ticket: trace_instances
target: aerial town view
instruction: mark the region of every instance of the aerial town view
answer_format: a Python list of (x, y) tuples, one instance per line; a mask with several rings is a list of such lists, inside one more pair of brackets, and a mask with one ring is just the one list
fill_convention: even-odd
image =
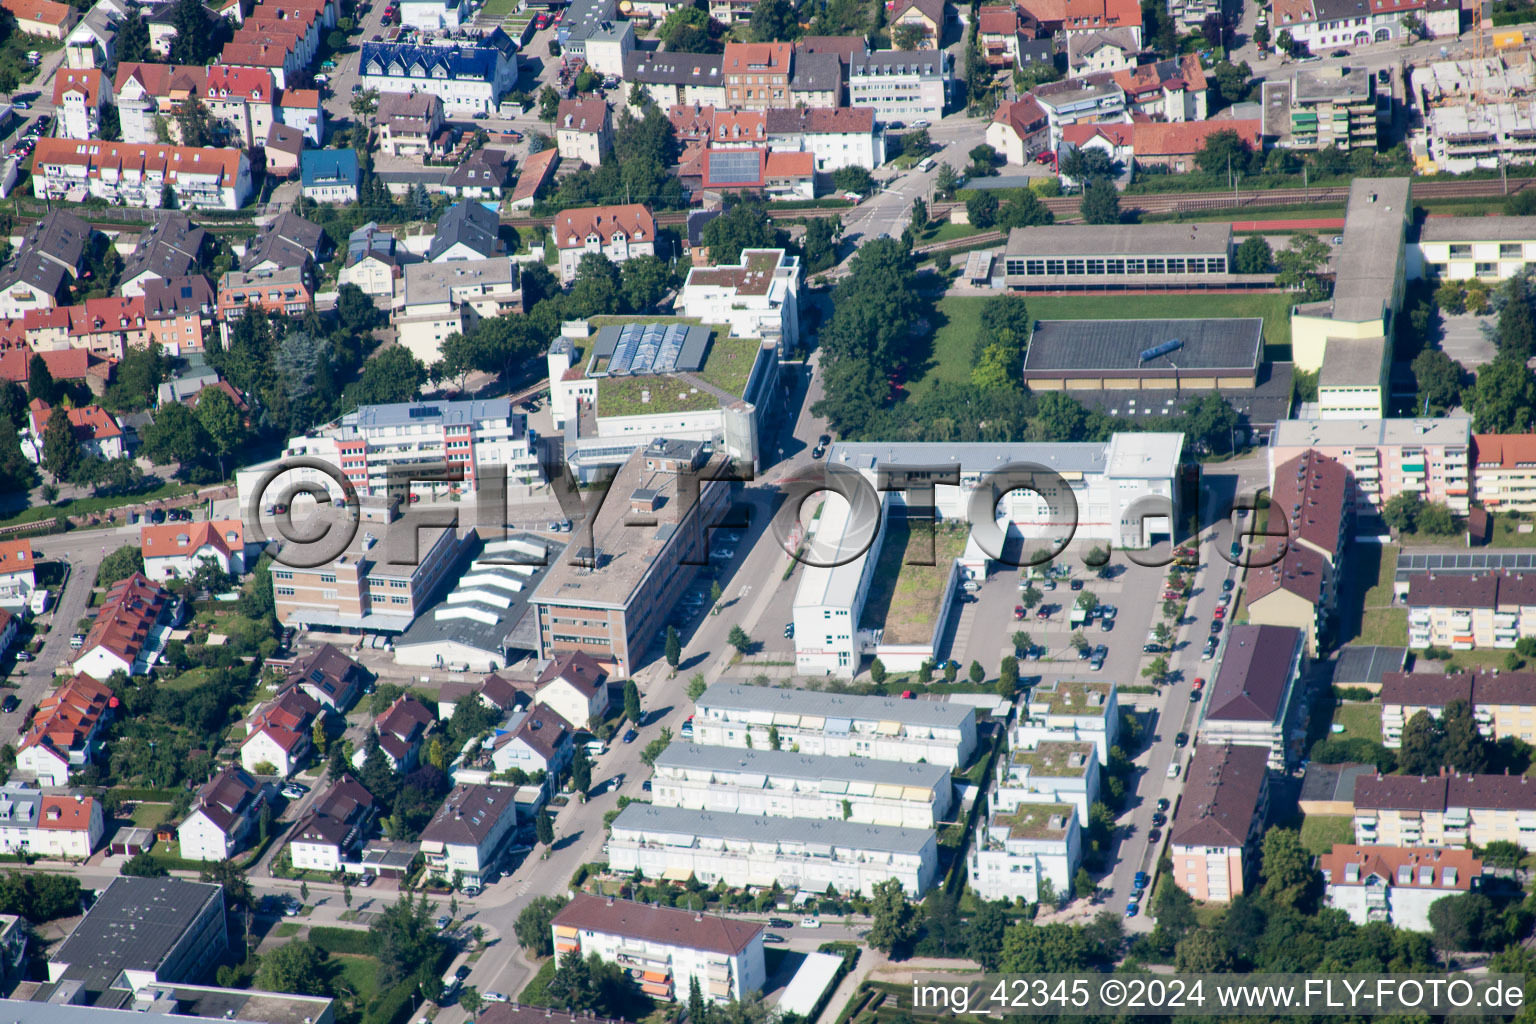
[(137, 1024), (131, 1013), (209, 1024), (934, 1024), (1016, 1015), (1066, 1019), (1536, 1020), (1536, 740), (1536, 0), (0, 0), (0, 1024)]

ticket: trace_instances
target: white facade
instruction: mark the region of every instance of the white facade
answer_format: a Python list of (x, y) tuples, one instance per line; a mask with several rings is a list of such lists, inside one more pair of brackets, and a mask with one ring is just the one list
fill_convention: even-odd
[(58, 787), (67, 786), (71, 765), (70, 754), (55, 749), (51, 744), (39, 743), (23, 747), (18, 753), (16, 766), (18, 773), (34, 778), (39, 785)]
[(937, 843), (934, 831), (829, 821), (774, 818), (684, 810), (634, 803), (624, 808), (614, 822), (608, 845), (610, 870), (619, 873), (638, 871), (649, 879), (690, 875), (709, 886), (722, 879), (730, 887), (770, 886), (776, 881), (785, 888), (821, 893), (831, 887), (840, 892), (871, 895), (876, 884), (895, 878), (912, 898), (920, 896), (934, 883), (937, 872)]
[(237, 830), (227, 833), (209, 817), (203, 809), (197, 808), (176, 828), (181, 858), (189, 860), (218, 861), (229, 859), (239, 848), (245, 830)]
[(399, 12), (402, 26), (433, 32), (441, 30), (455, 30), (461, 27), (461, 0), (399, 0)]
[(121, 656), (107, 647), (98, 645), (75, 659), (71, 666), (76, 673), (84, 673), (98, 679), (108, 679), (114, 672), (121, 671), (129, 675), (134, 675), (136, 667), (141, 670), (148, 667), (147, 662), (132, 661)]
[(698, 318), (705, 324), (730, 324), (732, 336), (777, 340), (790, 349), (797, 347), (799, 338), (798, 300), (801, 276), (798, 258), (779, 250), (751, 250), (743, 250), (739, 264), (692, 268), (676, 300), (675, 309), (680, 316)]
[(656, 806), (770, 817), (834, 820), (912, 828), (934, 828), (950, 811), (953, 787), (949, 771), (941, 766), (807, 755), (786, 750), (740, 750), (673, 742), (654, 764), (652, 802)]
[(848, 106), (873, 108), (879, 121), (927, 119), (936, 122), (942, 117), (950, 80), (950, 60), (945, 50), (927, 50), (910, 52), (876, 51), (867, 55), (853, 57), (848, 68)]
[(45, 795), (40, 790), (24, 784), (10, 783), (0, 787), (0, 854), (12, 855), (29, 854), (36, 857), (82, 860), (89, 858), (103, 836), (104, 824), (100, 802), (90, 797), (70, 794)]
[(424, 90), (439, 96), (446, 110), (456, 113), (491, 112), (497, 109), (502, 96), (516, 79), (515, 62), (490, 47), (439, 47), (364, 43), (360, 63), (363, 87), (384, 92), (411, 93)]
[(1417, 847), (1361, 846), (1335, 843), (1331, 852), (1318, 858), (1318, 867), (1324, 878), (1326, 906), (1344, 911), (1355, 924), (1363, 925), (1380, 920), (1401, 929), (1424, 933), (1433, 932), (1429, 914), (1431, 906), (1443, 898), (1465, 895), (1479, 885), (1484, 865), (1470, 850)]
[(1041, 881), (1047, 881), (1056, 900), (1070, 898), (1074, 876), (1081, 858), (1081, 832), (1073, 807), (1063, 804), (1021, 804), (1010, 813), (995, 813), (982, 823), (969, 855), (969, 882), (982, 899), (1041, 901)]
[(1084, 682), (1059, 680), (1054, 683), (1035, 687), (1029, 696), (1025, 712), (1015, 724), (1010, 740), (1013, 750), (1032, 749), (1042, 742), (1090, 742), (1095, 746), (1101, 766), (1109, 763), (1109, 750), (1118, 740), (1119, 715), (1117, 685), (1112, 682)]
[(819, 132), (813, 131), (777, 133), (770, 131), (768, 145), (771, 151), (808, 152), (814, 154), (816, 171), (829, 174), (848, 167), (859, 167), (872, 171), (886, 162), (886, 141), (884, 129), (878, 125), (870, 132)]
[(759, 749), (771, 749), (769, 727), (774, 728), (781, 748), (817, 756), (870, 758), (875, 760), (942, 765), (954, 770), (968, 766), (976, 745), (975, 709), (955, 704), (736, 685), (722, 682), (711, 685), (696, 703), (694, 742), (701, 745)]
[(1087, 741), (1040, 740), (1033, 749), (1014, 749), (998, 762), (997, 785), (992, 798), (993, 811), (1008, 813), (1024, 803), (1068, 804), (1076, 809), (1079, 824), (1083, 829), (1089, 826), (1089, 809), (1099, 796), (1100, 768), (1093, 744)]
[(588, 235), (572, 247), (561, 240), (559, 244), (560, 283), (567, 285), (574, 281), (582, 258), (589, 253), (600, 253), (616, 264), (621, 264), (632, 257), (655, 254), (654, 240), (650, 238), (634, 239), (621, 235), (605, 239), (594, 233)]
[(339, 284), (352, 284), (358, 287), (366, 294), (377, 296), (392, 296), (395, 285), (395, 266), (391, 262), (371, 254), (362, 258), (357, 262), (342, 269), (339, 275)]
[(342, 869), (342, 864), (339, 847), (333, 842), (319, 838), (311, 840), (295, 838), (287, 844), (292, 865), (297, 870), (311, 870), (331, 873)]
[[(298, 768), (298, 761), (293, 755), (301, 749), (300, 744), (286, 749), (266, 728), (261, 728), (248, 736), (240, 749), (241, 764), (248, 773), (257, 774), (257, 766), (265, 763), (273, 766), (280, 777), (288, 777)], [(302, 749), (307, 752), (307, 744)]]
[(504, 839), (515, 827), (518, 812), (513, 788), (504, 786), (475, 785), (455, 787), (421, 835), (421, 851), (426, 860), (429, 873), (450, 877), (459, 872), (472, 880), (488, 870)]
[(1408, 244), (1408, 273), (1411, 278), (1425, 277), (1440, 280), (1469, 280), (1475, 278), (1488, 282), (1506, 280), (1536, 262), (1536, 217), (1503, 217), (1469, 218), (1439, 218), (1432, 224), (1427, 221), (1418, 242)]

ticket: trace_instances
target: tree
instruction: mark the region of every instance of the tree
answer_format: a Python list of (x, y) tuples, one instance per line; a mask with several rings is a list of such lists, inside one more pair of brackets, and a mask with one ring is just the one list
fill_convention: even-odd
[(210, 26), (209, 16), (200, 0), (177, 0), (172, 12), (172, 23), (176, 31), (170, 47), (169, 63), (200, 66), (206, 65), (222, 46), (223, 40), (219, 31), (223, 26)]
[(1033, 582), (1029, 582), (1020, 594), (1020, 603), (1028, 610), (1032, 610), (1040, 603), (1043, 598), (1042, 592), (1035, 586)]
[(1000, 155), (996, 149), (989, 144), (983, 143), (969, 150), (968, 155), (971, 162), (968, 169), (970, 177), (985, 177), (995, 173), (995, 165), (1000, 161)]
[(833, 172), (832, 181), (834, 188), (840, 191), (868, 195), (876, 190), (877, 185), (867, 168), (856, 166), (848, 166)]
[(420, 389), (428, 380), (427, 367), (404, 346), (391, 346), (380, 351), (364, 364), (358, 380), (345, 389), (342, 408), (349, 410), (364, 405), (404, 403), (420, 398)]
[(1059, 172), (1061, 176), (1085, 187), (1093, 182), (1112, 179), (1116, 176), (1117, 164), (1103, 149), (1075, 147), (1060, 158)]
[[(1206, 74), (1215, 86), (1215, 96), (1211, 97), (1210, 102), (1212, 112), (1227, 106), (1249, 100), (1255, 87), (1250, 67), (1246, 62), (1234, 65), (1229, 61), (1224, 60), (1217, 62)], [(1237, 155), (1234, 151), (1232, 168), (1234, 172), (1242, 170), (1247, 163), (1239, 165)], [(1225, 168), (1201, 168), (1208, 173), (1225, 173)]]
[(538, 842), (546, 848), (554, 843), (554, 832), (552, 819), (547, 811), (541, 811), (535, 818), (535, 833)]
[(95, 581), (97, 586), (108, 586), (144, 570), (144, 565), (141, 548), (126, 545), (117, 549), (105, 557), (99, 565)]
[(28, 364), (28, 381), (27, 392), (29, 399), (52, 405), (57, 394), (57, 386), (45, 360), (41, 353), (33, 353)]
[(263, 991), (315, 996), (330, 994), (330, 982), (328, 976), (327, 953), (309, 941), (290, 940), (262, 955), (255, 979), (255, 986)]
[(1434, 502), (1425, 504), (1418, 517), (1418, 530), (1423, 533), (1436, 536), (1446, 536), (1458, 532), (1451, 508), (1444, 503)]
[(82, 450), (66, 409), (62, 406), (54, 406), (50, 413), (44, 429), (42, 466), (57, 479), (67, 481), (72, 479), (83, 458)]
[(1275, 255), (1277, 264), (1276, 285), (1282, 288), (1302, 292), (1303, 302), (1327, 297), (1327, 287), (1319, 281), (1318, 274), (1329, 258), (1329, 247), (1316, 236), (1307, 232), (1298, 232), (1292, 236), (1287, 246)]
[(1467, 951), (1498, 947), (1501, 943), (1488, 941), (1498, 932), (1498, 914), (1492, 901), (1479, 892), (1442, 897), (1430, 905), (1428, 915), (1435, 943), (1439, 947), (1446, 950)]
[(1263, 236), (1255, 235), (1247, 237), (1235, 250), (1233, 264), (1235, 272), (1242, 274), (1267, 274), (1273, 269), (1274, 259), (1271, 247)]
[(1464, 700), (1454, 700), (1447, 703), (1442, 714), (1440, 725), (1441, 742), (1438, 761), (1462, 773), (1472, 774), (1485, 773), (1488, 769), (1488, 744), (1480, 732), (1470, 704)]
[(1525, 274), (1517, 274), (1510, 278), (1504, 289), (1504, 305), (1500, 312), (1497, 329), (1498, 353), (1523, 364), (1536, 352), (1536, 321), (1532, 321), (1531, 300)]
[(1400, 769), (1406, 774), (1433, 774), (1437, 771), (1440, 743), (1438, 726), (1428, 711), (1419, 711), (1410, 718), (1404, 727), (1397, 755)]
[(716, 25), (701, 8), (685, 5), (677, 8), (663, 21), (658, 31), (658, 35), (668, 51), (701, 54), (718, 54), (723, 52), (723, 45), (719, 38), (720, 26)]
[(872, 660), (870, 671), (871, 681), (876, 685), (881, 685), (885, 682), (887, 675), (887, 671), (882, 661), (877, 657)]
[(1091, 898), (1097, 893), (1097, 886), (1088, 870), (1083, 867), (1079, 867), (1074, 877), (1073, 886), (1074, 895), (1078, 898)]
[[(1225, 129), (1210, 133), (1195, 157), (1197, 166), (1204, 174), (1226, 178), (1232, 170), (1240, 172), (1248, 167), (1252, 157), (1252, 151), (1249, 145), (1235, 130)], [(1262, 236), (1252, 236), (1252, 240), (1263, 242)]]
[(781, 749), (781, 738), (777, 726), (771, 724), (768, 730), (767, 737), (770, 750), (777, 751)]
[(1260, 875), (1262, 880), (1261, 895), (1275, 906), (1307, 912), (1314, 884), (1318, 877), (1311, 867), (1311, 855), (1301, 844), (1298, 831), (1272, 826), (1265, 834)]
[(658, 304), (672, 284), (672, 274), (666, 261), (654, 255), (640, 255), (627, 260), (620, 266), (621, 289), (626, 306), (633, 312), (645, 312)]
[(647, 745), (641, 754), (641, 760), (648, 767), (653, 767), (656, 760), (665, 750), (669, 745), (672, 739), (672, 733), (670, 728), (664, 727), (659, 730), (658, 737)]
[(749, 248), (768, 248), (774, 246), (775, 232), (766, 215), (766, 208), (761, 201), (753, 200), (740, 202), (706, 224), (702, 233), (702, 241), (709, 250), (711, 260), (718, 265), (739, 262), (741, 250)]
[(892, 878), (876, 884), (872, 889), (869, 902), (872, 921), (867, 940), (872, 947), (888, 954), (905, 946), (916, 937), (918, 922), (900, 880)]
[(1418, 517), (1423, 505), (1422, 499), (1417, 492), (1404, 492), (1393, 496), (1383, 505), (1381, 515), (1383, 520), (1391, 529), (1405, 533), (1415, 532)]
[(470, 1015), (471, 1019), (476, 1019), (480, 1010), (484, 1004), (484, 999), (475, 986), (465, 986), (461, 991), (458, 998), (459, 1005)]
[(679, 636), (675, 626), (668, 625), (665, 637), (665, 660), (674, 672), (678, 668), (681, 658), (682, 651)]
[(623, 689), (623, 703), (625, 717), (636, 725), (642, 724), (643, 714), (640, 695), (636, 683), (631, 679), (625, 681)]
[(837, 263), (837, 243), (842, 231), (841, 220), (831, 217), (812, 218), (806, 226), (805, 234), (802, 239), (802, 248), (804, 252), (807, 272), (813, 273), (830, 268)]
[(1271, 40), (1271, 32), (1267, 25), (1257, 25), (1251, 35), (1252, 39), (1261, 50), (1267, 47)]
[(219, 387), (206, 387), (199, 393), (194, 414), (209, 442), (211, 452), (221, 458), (234, 454), (245, 444), (248, 433), (240, 412), (226, 392)]
[(966, 210), (971, 224), (978, 229), (987, 230), (993, 227), (997, 220), (998, 200), (995, 193), (989, 190), (976, 192), (966, 202)]
[(153, 878), (167, 877), (169, 873), (162, 862), (147, 851), (141, 850), (121, 866), (119, 874), (127, 876)]
[(1502, 355), (1478, 369), (1472, 391), (1473, 430), (1478, 433), (1528, 433), (1536, 422), (1536, 381), (1524, 363)]
[(1422, 415), (1438, 416), (1459, 405), (1466, 373), (1462, 365), (1438, 349), (1424, 349), (1413, 359), (1411, 366), (1417, 386), (1417, 404)]
[(1111, 181), (1101, 178), (1091, 183), (1085, 188), (1079, 210), (1088, 224), (1118, 224), (1121, 218), (1119, 193)]
[(690, 677), (687, 688), (687, 695), (689, 700), (697, 702), (709, 686), (708, 685), (702, 673), (696, 673), (694, 676)]
[(182, 403), (168, 403), (157, 409), (154, 422), (141, 432), (142, 452), (158, 463), (177, 463), (185, 466), (198, 465), (208, 458), (213, 446), (213, 442), (192, 410)]
[(514, 925), (514, 933), (519, 943), (532, 957), (547, 957), (553, 954), (551, 920), (566, 904), (566, 899), (556, 896), (537, 896), (520, 913)]
[(973, 660), (968, 670), (968, 675), (972, 683), (979, 684), (983, 682), (986, 676), (984, 668), (980, 665), (979, 661)]
[(129, 12), (119, 27), (115, 45), (116, 49), (116, 63), (139, 63), (153, 60), (150, 49), (150, 38), (148, 26), (137, 7), (130, 7)]
[(755, 42), (777, 42), (795, 40), (800, 34), (799, 24), (794, 5), (787, 0), (766, 0), (762, 3), (754, 4), (749, 26), (750, 35)]
[(546, 122), (552, 122), (557, 118), (560, 99), (559, 95), (550, 85), (545, 85), (540, 91), (538, 97), (539, 119)]
[(910, 22), (906, 22), (895, 25), (891, 32), (892, 45), (894, 49), (909, 52), (920, 48), (927, 39), (927, 32), (922, 25)]
[(1198, 929), (1191, 932), (1176, 944), (1175, 970), (1192, 973), (1223, 973), (1233, 969), (1233, 957), (1223, 936), (1211, 929)]
[(936, 197), (945, 199), (952, 198), (959, 182), (959, 176), (954, 167), (946, 162), (941, 162), (938, 167), (935, 179), (935, 193)]
[(958, 674), (958, 664), (952, 659), (945, 663), (943, 670), (944, 678), (947, 683), (951, 683), (955, 682)]
[(739, 624), (732, 626), (726, 641), (740, 654), (745, 654), (752, 647), (752, 640)]

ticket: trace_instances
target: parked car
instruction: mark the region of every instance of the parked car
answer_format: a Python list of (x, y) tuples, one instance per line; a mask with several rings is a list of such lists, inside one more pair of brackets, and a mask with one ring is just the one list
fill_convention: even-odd
[(1070, 589), (1073, 591), (1082, 591), (1084, 586), (1084, 581), (1080, 579), (1073, 579), (1070, 583)]
[(1187, 733), (1181, 732), (1176, 735), (1175, 740), (1174, 740), (1176, 748), (1182, 748), (1186, 746), (1189, 738)]
[(1161, 838), (1162, 834), (1160, 828), (1153, 827), (1147, 834), (1148, 843), (1157, 843)]
[(799, 921), (800, 927), (812, 929), (821, 927), (821, 923), (817, 917), (811, 916), (806, 916)]
[(1170, 779), (1175, 779), (1179, 776), (1180, 766), (1175, 762), (1168, 764), (1166, 775)]
[(1166, 815), (1159, 812), (1160, 813), (1154, 813), (1151, 819), (1153, 826), (1160, 827), (1166, 824), (1167, 820)]
[(793, 639), (795, 634), (795, 630), (794, 623), (787, 624), (783, 632), (783, 636), (786, 638)]
[(20, 703), (16, 696), (12, 695), (7, 695), (0, 703), (0, 712), (9, 713), (16, 711)]
[(1139, 909), (1138, 903), (1131, 902), (1126, 905), (1125, 915), (1128, 919), (1137, 916)]
[(1230, 593), (1234, 588), (1235, 584), (1232, 578), (1229, 577), (1223, 580), (1221, 588), (1224, 593)]
[(494, 1003), (505, 1003), (509, 1001), (508, 997), (503, 993), (493, 990), (488, 990), (483, 995), (484, 1001)]
[(632, 743), (638, 738), (638, 734), (636, 730), (630, 727), (622, 737), (622, 742), (626, 744)]
[(794, 927), (794, 922), (788, 919), (777, 917), (770, 917), (768, 924), (770, 927), (787, 928)]
[(1170, 807), (1170, 801), (1166, 798), (1159, 798), (1156, 803), (1155, 807), (1157, 811), (1164, 812), (1168, 811)]

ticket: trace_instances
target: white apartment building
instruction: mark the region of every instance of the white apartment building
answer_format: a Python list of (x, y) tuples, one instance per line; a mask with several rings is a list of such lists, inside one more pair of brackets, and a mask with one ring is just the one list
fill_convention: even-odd
[(942, 765), (954, 771), (968, 766), (976, 747), (975, 709), (957, 704), (752, 686), (717, 681), (695, 703), (694, 742), (701, 745), (771, 750), (770, 727), (777, 736), (781, 747), (812, 755)]
[(877, 123), (874, 107), (805, 108), (770, 107), (764, 112), (769, 149), (773, 151), (810, 152), (815, 156), (815, 171), (827, 174), (849, 167), (861, 167), (872, 171), (886, 161), (885, 128)]
[(856, 108), (871, 108), (879, 122), (924, 119), (936, 122), (942, 117), (951, 81), (951, 67), (947, 52), (939, 49), (912, 51), (879, 50), (864, 54), (853, 54), (848, 65), (848, 106)]
[(364, 42), (360, 62), (362, 82), (365, 88), (400, 93), (431, 92), (440, 98), (446, 111), (456, 113), (491, 112), (497, 109), (502, 96), (516, 80), (515, 54), (511, 61), (500, 49), (489, 46), (467, 46), (458, 44), (443, 46)]
[(22, 539), (13, 541), (0, 541), (0, 607), (20, 610), (26, 606), (35, 587), (35, 571), (36, 557), (30, 540)]
[[(860, 620), (879, 555), (878, 529), (873, 544), (867, 531), (907, 504), (905, 491), (878, 490), (886, 476), (898, 481), (910, 472), (915, 486), (932, 487), (934, 511), (940, 520), (968, 521), (972, 507), (1002, 509), (995, 522), (972, 523), (973, 542), (980, 527), (988, 530), (996, 554), (1001, 554), (1006, 535), (1044, 542), (1070, 532), (1077, 541), (1103, 540), (1118, 548), (1143, 548), (1168, 535), (1179, 514), (1176, 482), (1184, 439), (1182, 433), (1117, 433), (1106, 443), (838, 443), (829, 448), (824, 465), (847, 481), (856, 506), (852, 510), (840, 491), (828, 494), (813, 536), (812, 563), (804, 565), (794, 601), (796, 669), (803, 674), (855, 675), (865, 655), (878, 653), (890, 668), (878, 627), (861, 628)], [(921, 661), (937, 653), (908, 645), (892, 655)], [(954, 470), (959, 484), (933, 481), (936, 466)], [(855, 471), (865, 480), (861, 486), (845, 471)], [(1024, 478), (1039, 490), (1021, 489)], [(998, 474), (1006, 470), (1011, 475), (1006, 485)], [(948, 604), (941, 607), (939, 621), (948, 613)]]
[(1024, 714), (1016, 721), (1010, 741), (1014, 750), (1029, 749), (1047, 741), (1088, 742), (1093, 744), (1101, 765), (1108, 765), (1108, 750), (1118, 742), (1119, 714), (1117, 685), (1113, 682), (1058, 680), (1034, 687), (1029, 695)]
[(846, 821), (911, 828), (933, 828), (948, 815), (952, 804), (952, 784), (949, 769), (937, 764), (909, 763), (799, 753), (785, 746), (780, 736), (780, 749), (741, 749), (674, 742), (657, 759), (653, 768), (653, 805), (758, 816)]
[(785, 349), (796, 349), (799, 338), (799, 313), (798, 304), (801, 276), (798, 258), (780, 249), (747, 249), (742, 251), (739, 264), (692, 267), (674, 305), (679, 315), (698, 319), (707, 324), (729, 324), (733, 336), (777, 341)]
[(1475, 278), (1488, 282), (1505, 280), (1536, 262), (1536, 217), (1504, 216), (1500, 217), (1452, 217), (1427, 219), (1420, 231), (1419, 242), (1408, 247), (1408, 264), (1410, 277), (1443, 280), (1469, 280)]
[(144, 575), (158, 583), (173, 578), (191, 579), (206, 559), (211, 559), (223, 572), (241, 575), (247, 570), (247, 556), (243, 521), (238, 518), (187, 523), (146, 524), (141, 527), (141, 546), (144, 562)]
[(1074, 875), (1081, 860), (1081, 829), (1072, 805), (1052, 803), (1019, 803), (1011, 812), (992, 812), (981, 825), (968, 859), (970, 884), (982, 899), (1042, 901), (1042, 883), (1048, 883), (1046, 895), (1054, 897), (1053, 902), (1071, 898)]
[(1363, 777), (1357, 781), (1354, 800), (1354, 837), (1360, 843), (1390, 846), (1483, 847), (1496, 840), (1514, 842), (1528, 852), (1536, 849), (1536, 783), (1526, 776), (1490, 775), (1465, 775), (1454, 773), (1428, 777), (1400, 775)]
[[(513, 412), (510, 400), (504, 399), (423, 401), (360, 407), (316, 433), (290, 439), (280, 459), (238, 471), (236, 484), (243, 510), (255, 496), (275, 494), (292, 481), (324, 484), (336, 500), (342, 497), (334, 479), (311, 469), (289, 469), (261, 490), (262, 479), (289, 458), (316, 457), (333, 465), (352, 483), (360, 495), (385, 496), (391, 469), (444, 462), (464, 469), (461, 490), (470, 490), (484, 467), (503, 466), (509, 481), (528, 483), (543, 480), (535, 450), (536, 436), (528, 430), (526, 416)], [(446, 487), (425, 481), (412, 484), (412, 492), (428, 496)]]
[(463, 5), (460, 0), (399, 0), (400, 25), (429, 32), (459, 29), (462, 23)]
[(1407, 580), (1408, 647), (1418, 649), (1434, 646), (1458, 650), (1489, 648), (1513, 649), (1521, 637), (1536, 636), (1536, 576), (1519, 573), (1494, 572), (1468, 575), (1430, 572), (1414, 573)]
[(0, 853), (84, 861), (91, 856), (105, 833), (101, 803), (94, 798), (75, 794), (45, 794), (29, 785), (13, 782), (0, 786)]
[(1525, 512), (1536, 511), (1536, 435), (1522, 434), (1480, 434), (1473, 437), (1472, 496), (1491, 512), (1512, 511)]
[(1433, 930), (1429, 916), (1430, 907), (1441, 899), (1470, 893), (1480, 880), (1484, 863), (1469, 850), (1419, 847), (1367, 846), (1335, 843), (1331, 852), (1318, 858), (1318, 867), (1326, 883), (1325, 905), (1345, 912), (1356, 925), (1380, 921), (1404, 929), (1427, 934)]
[(1270, 487), (1275, 488), (1275, 469), (1311, 449), (1336, 460), (1353, 473), (1353, 502), (1358, 513), (1375, 510), (1400, 493), (1414, 493), (1426, 501), (1447, 504), (1458, 516), (1467, 514), (1472, 483), (1470, 476), (1471, 422), (1467, 417), (1425, 418), (1395, 419), (1286, 419), (1275, 423), (1268, 450)]
[(421, 849), (429, 872), (449, 879), (460, 872), (466, 880), (476, 881), (491, 868), (504, 840), (515, 828), (517, 816), (516, 787), (497, 785), (459, 785), (450, 793), (421, 834)]
[(451, 335), (468, 331), (482, 319), (517, 311), (521, 275), (510, 257), (498, 256), (487, 259), (458, 260), (441, 263), (414, 263), (404, 267), (403, 288), (392, 317), (400, 343), (425, 364), (430, 365), (440, 359), (442, 342)]
[(703, 998), (715, 1003), (739, 1000), (765, 987), (767, 981), (761, 924), (578, 892), (550, 921), (556, 957), (573, 952), (619, 965), (638, 978), (642, 990), (650, 997), (687, 1002), (695, 982)]
[(34, 195), (40, 199), (82, 201), (91, 195), (112, 204), (156, 209), (162, 206), (167, 188), (180, 209), (238, 210), (253, 193), (249, 158), (239, 149), (200, 148), (43, 138), (37, 142), (32, 167)]
[(588, 254), (602, 254), (617, 265), (637, 256), (655, 254), (656, 227), (651, 212), (640, 203), (564, 210), (556, 215), (553, 229), (554, 241), (559, 253), (561, 284), (569, 284), (575, 280), (582, 258)]
[(853, 822), (762, 817), (655, 806), (636, 802), (625, 807), (613, 823), (608, 844), (609, 868), (617, 874), (638, 871), (647, 878), (694, 878), (708, 886), (722, 880), (730, 887), (781, 885), (785, 889), (823, 893), (830, 887), (839, 892), (871, 895), (876, 884), (896, 878), (911, 897), (919, 897), (934, 883), (938, 869), (936, 833), (932, 830), (861, 824)]
[(1014, 748), (999, 760), (995, 787), (992, 797), (992, 810), (1008, 814), (1021, 804), (1068, 804), (1076, 809), (1079, 826), (1087, 828), (1089, 808), (1099, 798), (1100, 768), (1094, 745), (1088, 741), (1064, 740), (1040, 740), (1031, 748)]

